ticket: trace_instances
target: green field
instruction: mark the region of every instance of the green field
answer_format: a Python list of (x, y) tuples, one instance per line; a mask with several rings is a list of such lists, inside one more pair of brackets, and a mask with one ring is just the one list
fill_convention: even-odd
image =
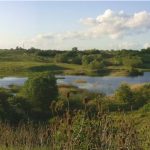
[[(119, 76), (126, 76), (133, 72), (134, 74), (138, 74), (145, 71), (150, 71), (150, 55), (148, 50), (143, 52), (131, 51), (100, 51), (92, 50), (83, 52), (81, 51), (50, 51), (52, 50), (46, 51), (38, 50), (0, 50), (0, 76), (28, 76), (34, 73), (47, 71), (51, 72), (55, 74), (76, 75), (91, 75), (102, 76), (106, 75)], [(136, 72), (131, 71), (131, 68), (135, 70), (136, 68)], [(132, 62), (134, 59), (138, 59), (138, 61)], [(130, 62), (129, 64), (126, 63)]]
[[(93, 93), (76, 87), (71, 85), (57, 85), (56, 81), (55, 74), (74, 75), (79, 75), (102, 76), (108, 75), (113, 76), (127, 76), (138, 75), (145, 71), (150, 71), (150, 52), (148, 48), (140, 51), (129, 51), (125, 50), (119, 51), (100, 51), (96, 50), (78, 51), (50, 51), (52, 50), (45, 51), (34, 49), (24, 50), (26, 49), (17, 49), (12, 50), (0, 50), (0, 77), (13, 76), (19, 76), (30, 77), (23, 86), (12, 85), (7, 88), (0, 88), (0, 150), (74, 150), (90, 150), (94, 149), (99, 150), (150, 150), (150, 84), (146, 83), (134, 85), (123, 84), (117, 89), (113, 95), (106, 95), (102, 93)], [(75, 83), (84, 83), (87, 81), (81, 80), (76, 80)]]

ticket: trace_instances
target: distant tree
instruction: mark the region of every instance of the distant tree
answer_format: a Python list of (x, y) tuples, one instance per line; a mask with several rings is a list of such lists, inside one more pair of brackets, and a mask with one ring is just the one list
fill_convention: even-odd
[(103, 60), (103, 56), (100, 54), (96, 54), (98, 55), (92, 55), (94, 60), (101, 61)]
[(84, 55), (82, 58), (82, 65), (86, 65), (85, 66), (91, 63), (93, 60), (92, 56), (88, 55)]
[(72, 50), (73, 51), (78, 51), (78, 48), (77, 47), (73, 47)]
[(113, 60), (113, 64), (116, 65), (122, 65), (122, 57), (116, 56), (114, 56)]
[(55, 57), (55, 61), (59, 63), (67, 63), (68, 61), (68, 57), (66, 53), (62, 53), (64, 54), (57, 54)]
[(96, 60), (92, 61), (89, 65), (90, 69), (97, 70), (103, 69), (104, 67), (104, 62), (103, 61), (99, 61)]
[(24, 48), (17, 46), (15, 50), (21, 51), (19, 50), (26, 50)]
[(71, 51), (67, 51), (66, 53), (68, 58), (70, 58), (78, 56), (79, 52), (77, 47), (73, 47)]
[(78, 56), (77, 56), (70, 58), (70, 62), (74, 64), (81, 64), (81, 60), (82, 62), (81, 57), (79, 54)]
[(47, 73), (41, 73), (41, 74), (31, 77), (27, 80), (21, 92), (21, 94), (29, 100), (30, 100), (33, 106), (45, 111), (48, 110), (51, 103), (51, 101), (55, 100), (56, 99), (58, 95), (58, 91), (56, 83), (56, 80), (54, 76)]
[(128, 67), (140, 67), (142, 64), (143, 63), (141, 58), (138, 56), (133, 56), (129, 57), (125, 57), (123, 60), (123, 64)]
[(142, 49), (141, 52), (144, 53), (150, 54), (150, 47), (145, 48), (147, 49)]

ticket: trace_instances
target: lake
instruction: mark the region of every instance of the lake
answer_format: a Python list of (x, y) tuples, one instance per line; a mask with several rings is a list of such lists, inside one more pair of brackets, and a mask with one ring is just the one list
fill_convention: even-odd
[(0, 87), (4, 87), (7, 88), (8, 86), (13, 84), (18, 85), (23, 85), (24, 83), (27, 79), (27, 77), (2, 77), (4, 78), (0, 78)]
[[(102, 77), (84, 76), (80, 76), (70, 75), (72, 76), (59, 75), (55, 76), (58, 78), (57, 81), (58, 84), (70, 84), (82, 89), (86, 89), (93, 92), (103, 92), (107, 94), (112, 94), (121, 83), (127, 83), (132, 84), (145, 83), (150, 82), (150, 72), (145, 72), (143, 76), (127, 77), (118, 77), (106, 76)], [(0, 79), (0, 87), (7, 87), (12, 84), (21, 85), (25, 84), (23, 83), (28, 79), (25, 77), (5, 77)], [(77, 81), (81, 81), (82, 82), (77, 82)]]
[[(116, 77), (108, 76), (100, 77), (82, 76), (56, 76), (61, 79), (58, 79), (57, 82), (59, 84), (70, 84), (82, 89), (86, 89), (90, 91), (97, 92), (103, 92), (107, 94), (113, 94), (114, 92), (118, 87), (121, 83), (125, 83), (134, 84), (150, 82), (150, 72), (146, 72), (142, 75), (144, 76), (127, 77)], [(81, 79), (81, 83), (75, 81), (80, 81)], [(82, 82), (83, 80), (83, 84)]]

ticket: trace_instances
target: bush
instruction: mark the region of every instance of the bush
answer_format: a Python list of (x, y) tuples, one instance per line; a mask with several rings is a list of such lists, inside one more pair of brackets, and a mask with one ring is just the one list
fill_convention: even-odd
[(14, 97), (10, 97), (8, 100), (9, 103), (11, 107), (12, 110), (13, 108), (13, 111), (17, 114), (18, 114), (19, 117), (20, 115), (20, 120), (26, 120), (31, 117), (29, 115), (31, 110), (31, 106), (30, 104), (24, 97), (18, 96), (12, 96)]
[(1, 88), (0, 91), (0, 105), (1, 115), (0, 113), (1, 116), (5, 116), (7, 113), (8, 111), (9, 113), (9, 109), (10, 107), (8, 102), (7, 99), (13, 95), (10, 93), (5, 89)]
[(115, 94), (115, 98), (120, 101), (122, 101), (126, 103), (131, 104), (134, 102), (133, 95), (133, 94), (128, 84), (123, 84), (116, 90)]
[(143, 64), (142, 59), (138, 56), (128, 56), (130, 57), (125, 57), (123, 60), (123, 64), (128, 67), (139, 67)]
[(99, 61), (96, 60), (92, 61), (89, 65), (90, 69), (95, 70), (99, 70), (104, 68), (104, 62), (103, 61)]
[(63, 53), (65, 54), (57, 54), (55, 57), (55, 61), (59, 63), (67, 63), (68, 61), (68, 59), (67, 54)]
[(142, 72), (135, 68), (132, 67), (128, 69), (129, 75), (134, 76), (139, 75), (143, 75), (143, 72)]
[(32, 106), (40, 109), (44, 111), (50, 110), (49, 109), (49, 108), (51, 101), (56, 100), (56, 99), (58, 95), (58, 91), (56, 83), (56, 80), (54, 76), (47, 73), (41, 73), (43, 74), (38, 74), (40, 75), (30, 77), (26, 82), (21, 92), (21, 96), (22, 95), (32, 103)]
[(149, 103), (145, 105), (140, 109), (140, 111), (145, 112), (150, 112), (150, 103)]

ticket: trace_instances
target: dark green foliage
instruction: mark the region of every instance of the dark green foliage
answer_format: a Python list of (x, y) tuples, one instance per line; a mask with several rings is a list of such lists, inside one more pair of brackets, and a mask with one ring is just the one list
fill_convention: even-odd
[(150, 112), (150, 103), (149, 103), (145, 105), (140, 109), (141, 112), (145, 112), (146, 114), (146, 112)]
[(90, 69), (95, 70), (99, 70), (104, 68), (104, 62), (102, 61), (95, 60), (93, 61), (89, 64)]
[(113, 64), (115, 65), (119, 65), (117, 66), (122, 65), (122, 58), (118, 56), (114, 56)]
[(77, 47), (73, 47), (72, 50), (73, 51), (78, 51), (78, 48)]
[(30, 77), (26, 82), (22, 90), (21, 94), (30, 101), (34, 108), (35, 107), (45, 111), (49, 109), (50, 103), (57, 98), (58, 92), (56, 82), (56, 80), (54, 76), (49, 74), (50, 73), (43, 73), (38, 75)]
[(73, 64), (81, 64), (82, 62), (81, 63), (82, 59), (80, 55), (77, 55), (77, 56), (70, 58), (69, 62)]
[(88, 55), (84, 55), (82, 58), (82, 65), (87, 65), (92, 62), (93, 59), (92, 56)]
[(139, 108), (143, 106), (148, 103), (150, 103), (150, 84), (146, 84), (143, 86), (138, 90), (133, 92), (133, 97), (135, 102), (134, 105), (135, 108)]
[(130, 76), (143, 75), (143, 72), (142, 72), (135, 68), (132, 67), (128, 69), (128, 73)]
[(12, 96), (14, 97), (9, 97), (8, 101), (11, 106), (11, 107), (16, 113), (20, 114), (20, 115), (22, 119), (26, 119), (26, 120), (30, 117), (28, 116), (31, 110), (31, 106), (29, 102), (24, 97), (18, 96)]
[(127, 56), (129, 57), (125, 57), (123, 60), (123, 62), (124, 66), (131, 67), (140, 67), (142, 64), (143, 63), (141, 58), (138, 56)]
[[(103, 67), (106, 72), (107, 75), (113, 74), (120, 75), (120, 73), (124, 75), (140, 75), (139, 69), (143, 71), (150, 68), (150, 57), (149, 48), (145, 49), (140, 50), (142, 51), (132, 50), (124, 50), (126, 49), (118, 50), (103, 50), (93, 49), (84, 51), (80, 51), (77, 47), (72, 48), (72, 50), (65, 50), (61, 51), (55, 50), (43, 50), (45, 51), (35, 48), (26, 49), (19, 47), (15, 48), (17, 49), (4, 50), (0, 50), (0, 61), (4, 63), (5, 64), (1, 64), (0, 71), (1, 74), (14, 75), (15, 74), (23, 75), (26, 73), (31, 73), (29, 68), (24, 66), (32, 65), (32, 67), (37, 66), (33, 63), (42, 63), (37, 65), (45, 66), (45, 63), (59, 63), (54, 65), (66, 65), (60, 63), (64, 63), (70, 64), (78, 64), (79, 71), (74, 68), (68, 69), (67, 71), (63, 70), (59, 73), (69, 74), (76, 74), (76, 72), (80, 72), (80, 69), (81, 71), (83, 67), (87, 68), (82, 71), (82, 74), (90, 75), (89, 74), (90, 71), (94, 71), (96, 70), (91, 68), (96, 68), (97, 72), (96, 75), (104, 75), (101, 71), (101, 67), (97, 69), (97, 62), (101, 63), (100, 64), (104, 63)], [(51, 69), (43, 68), (43, 70), (47, 70), (51, 71)], [(58, 73), (58, 72), (56, 67), (56, 71), (52, 71), (56, 73)], [(13, 62), (15, 63), (10, 65), (9, 62)], [(26, 65), (21, 64), (26, 62)], [(18, 62), (16, 66), (15, 62)], [(7, 62), (6, 64), (3, 62)], [(5, 68), (7, 67), (8, 69)]]
[(66, 53), (62, 54), (57, 54), (55, 57), (55, 61), (59, 63), (67, 63), (68, 62), (68, 58)]
[(79, 53), (78, 48), (77, 47), (73, 47), (71, 51), (67, 51), (66, 53), (69, 58), (72, 58), (78, 55)]
[(103, 69), (105, 65), (103, 60), (102, 55), (98, 54), (100, 55), (84, 55), (82, 58), (82, 65), (89, 67), (91, 70), (99, 70)]
[(1, 88), (0, 91), (0, 105), (2, 110), (3, 108), (4, 113), (9, 111), (9, 104), (7, 100), (11, 95), (6, 89)]
[(10, 108), (10, 106), (7, 100), (9, 96), (10, 98), (11, 94), (6, 90), (2, 88), (0, 90), (0, 119), (3, 120), (7, 119), (8, 117), (9, 112)]

